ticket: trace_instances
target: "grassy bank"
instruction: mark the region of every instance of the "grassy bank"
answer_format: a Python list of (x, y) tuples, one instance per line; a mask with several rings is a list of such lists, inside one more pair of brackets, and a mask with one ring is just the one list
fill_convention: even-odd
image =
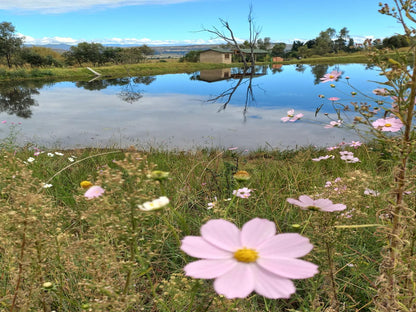
[[(96, 67), (90, 66), (104, 77), (110, 77), (114, 78), (130, 76), (144, 76), (177, 73), (191, 73), (199, 70), (232, 67), (237, 65), (217, 64), (191, 63), (165, 62), (151, 63), (143, 63), (131, 65), (119, 65)], [(80, 80), (91, 79), (95, 77), (93, 73), (85, 67), (65, 68), (37, 68), (33, 69), (27, 68), (22, 68), (9, 70), (4, 68), (0, 70), (0, 81), (11, 80), (34, 79), (54, 79), (61, 80), (65, 79), (72, 80), (78, 79)]]
[[(374, 285), (380, 259), (380, 242), (377, 237), (377, 226), (386, 223), (379, 213), (385, 202), (392, 173), (388, 155), (378, 148), (362, 146), (355, 148), (344, 145), (339, 148), (353, 152), (362, 161), (352, 164), (341, 161), (338, 151), (333, 151), (334, 158), (316, 162), (311, 159), (327, 154), (326, 150), (307, 148), (295, 151), (247, 152), (224, 150), (202, 150), (193, 153), (154, 151), (147, 152), (108, 150), (41, 151), (32, 148), (16, 149), (4, 144), (1, 150), (0, 213), (0, 306), (7, 311), (83, 311), (282, 311), (322, 311), (329, 307), (332, 290), (328, 276), (328, 260), (324, 242), (332, 241), (334, 267), (336, 271), (336, 294), (345, 311), (370, 311), (376, 290)], [(254, 294), (247, 298), (230, 300), (216, 294), (210, 280), (197, 280), (184, 276), (183, 266), (195, 259), (180, 250), (181, 240), (187, 235), (200, 235), (200, 226), (209, 220), (223, 218), (241, 227), (246, 221), (256, 217), (270, 220), (276, 224), (277, 232), (299, 233), (308, 238), (315, 247), (304, 259), (319, 265), (319, 273), (312, 278), (295, 281), (297, 292), (288, 299), (270, 300)], [(288, 197), (297, 198), (302, 194), (330, 198), (335, 202), (347, 205), (347, 209), (341, 213), (327, 213), (302, 210), (286, 201)], [(137, 206), (165, 194), (170, 200), (169, 206), (155, 212), (143, 212)], [(104, 188), (105, 194), (87, 201), (79, 183), (85, 179)], [(169, 179), (157, 181), (148, 175), (156, 169), (169, 172)], [(233, 191), (244, 187), (252, 189), (251, 196), (242, 199), (233, 195)], [(238, 182), (233, 175), (238, 170), (247, 170), (251, 179)], [(365, 195), (364, 190), (370, 188), (379, 192), (380, 196)], [(329, 232), (325, 222), (333, 222), (337, 227)]]
[[(142, 76), (166, 74), (179, 73), (190, 73), (201, 70), (208, 69), (214, 69), (241, 66), (238, 63), (228, 64), (186, 63), (188, 62), (181, 63), (176, 60), (170, 60), (167, 62), (149, 62), (131, 65), (119, 65), (95, 67), (91, 66), (94, 70), (100, 73), (105, 77), (109, 77)], [(91, 79), (95, 77), (94, 74), (85, 67), (43, 68), (20, 68), (11, 70), (4, 67), (0, 69), (0, 80), (42, 79), (71, 80), (79, 79), (80, 80)], [(368, 63), (368, 57), (366, 53), (351, 54), (323, 57), (311, 57), (299, 60), (295, 59), (283, 62), (283, 64), (330, 64), (353, 63)], [(270, 63), (257, 63), (267, 65)]]

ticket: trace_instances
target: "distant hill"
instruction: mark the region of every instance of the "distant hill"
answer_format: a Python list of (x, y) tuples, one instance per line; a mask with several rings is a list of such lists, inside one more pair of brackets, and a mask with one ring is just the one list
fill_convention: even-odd
[[(155, 50), (155, 57), (165, 57), (178, 58), (183, 56), (187, 53), (191, 51), (201, 50), (205, 50), (220, 46), (217, 44), (203, 44), (199, 45), (178, 45), (164, 46), (166, 45), (154, 46), (150, 45), (148, 46)], [(71, 45), (65, 44), (47, 44), (45, 45), (35, 45), (37, 46), (49, 48), (60, 53), (70, 50)], [(102, 44), (105, 46), (126, 48), (130, 47), (141, 46), (136, 44), (135, 45), (107, 44)], [(286, 51), (291, 49), (292, 44), (286, 44)], [(32, 45), (25, 45), (28, 46), (34, 46)]]
[[(184, 55), (190, 51), (211, 49), (210, 48), (216, 47), (219, 45), (195, 45), (177, 46), (179, 45), (171, 46), (167, 46), (163, 45), (159, 46), (152, 46), (148, 45), (155, 50), (155, 55), (168, 55), (173, 56), (180, 57)], [(55, 51), (62, 53), (70, 49), (71, 45), (65, 44), (47, 44), (45, 45), (35, 45), (38, 46), (49, 48)], [(141, 45), (131, 45), (109, 44), (104, 44), (104, 46), (119, 47), (125, 48), (139, 46)], [(35, 46), (33, 45), (25, 45), (28, 46)]]

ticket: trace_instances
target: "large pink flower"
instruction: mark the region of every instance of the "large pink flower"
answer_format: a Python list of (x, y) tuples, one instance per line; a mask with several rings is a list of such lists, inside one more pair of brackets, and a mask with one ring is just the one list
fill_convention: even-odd
[(270, 299), (289, 298), (296, 290), (294, 284), (290, 279), (303, 279), (311, 277), (318, 272), (317, 265), (297, 258), (301, 257), (310, 252), (313, 247), (308, 238), (295, 233), (276, 234), (275, 223), (265, 219), (255, 218), (243, 225), (241, 231), (232, 223), (222, 219), (210, 220), (201, 227), (201, 236), (186, 236), (182, 241), (181, 249), (191, 256), (203, 259), (187, 264), (184, 269), (187, 276), (206, 279), (215, 279), (214, 284), (215, 291), (229, 299), (246, 297), (253, 291)]
[(400, 130), (403, 126), (403, 124), (401, 120), (397, 118), (393, 117), (387, 117), (389, 118), (384, 118), (378, 119), (372, 123), (372, 126), (377, 129), (382, 131), (389, 132), (396, 132)]
[(287, 202), (298, 206), (302, 209), (305, 210), (315, 210), (327, 212), (341, 211), (345, 209), (346, 209), (346, 205), (342, 204), (333, 204), (332, 200), (326, 199), (319, 199), (315, 200), (310, 197), (306, 195), (300, 195), (299, 200), (291, 198), (287, 198)]
[(339, 72), (335, 70), (334, 70), (330, 73), (325, 74), (321, 79), (320, 77), (321, 82), (326, 83), (324, 82), (332, 81), (336, 81), (342, 74), (342, 72)]
[(90, 199), (98, 197), (102, 195), (105, 191), (102, 187), (98, 186), (92, 186), (85, 192), (84, 196), (88, 199)]

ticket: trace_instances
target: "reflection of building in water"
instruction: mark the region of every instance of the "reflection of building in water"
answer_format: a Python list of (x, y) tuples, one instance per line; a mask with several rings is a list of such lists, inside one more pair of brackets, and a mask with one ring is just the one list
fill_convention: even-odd
[(272, 68), (274, 69), (278, 69), (282, 68), (282, 64), (272, 64)]
[(228, 79), (231, 77), (231, 69), (229, 68), (224, 68), (222, 69), (202, 70), (200, 71), (200, 75), (199, 80), (202, 80), (208, 82), (212, 82), (221, 80)]

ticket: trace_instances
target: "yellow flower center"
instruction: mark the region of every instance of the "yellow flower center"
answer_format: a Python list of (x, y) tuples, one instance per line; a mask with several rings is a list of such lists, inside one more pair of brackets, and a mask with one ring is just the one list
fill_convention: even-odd
[(235, 252), (234, 253), (234, 258), (239, 261), (247, 263), (254, 262), (257, 260), (258, 256), (258, 252), (255, 250), (247, 248), (243, 247), (245, 248), (240, 249)]
[(330, 75), (329, 74), (329, 78), (332, 79), (336, 76)]
[(387, 123), (383, 126), (387, 127), (391, 127), (392, 125), (389, 123)]

